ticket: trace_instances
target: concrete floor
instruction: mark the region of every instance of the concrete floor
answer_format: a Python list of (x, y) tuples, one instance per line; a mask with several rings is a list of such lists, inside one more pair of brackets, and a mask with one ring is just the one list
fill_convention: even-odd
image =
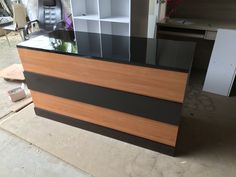
[(201, 92), (202, 76), (198, 73), (192, 76), (189, 89), (186, 99), (183, 111), (183, 122), (180, 145), (180, 153), (178, 157), (174, 158), (129, 144), (99, 135), (66, 125), (36, 116), (33, 110), (33, 104), (13, 116), (2, 119), (0, 123), (1, 128), (35, 145), (80, 169), (81, 169), (96, 177), (178, 177), (236, 177), (236, 116), (236, 97), (229, 98)]
[(0, 176), (3, 177), (90, 177), (86, 173), (68, 164), (35, 146), (30, 143), (24, 141), (5, 131), (0, 129)]
[(2, 69), (12, 64), (16, 63), (20, 63), (20, 62), (16, 48), (16, 44), (20, 42), (21, 40), (20, 36), (16, 33), (13, 33), (13, 32), (9, 34), (10, 43), (10, 47), (8, 44), (6, 40), (5, 36), (0, 37), (0, 69)]

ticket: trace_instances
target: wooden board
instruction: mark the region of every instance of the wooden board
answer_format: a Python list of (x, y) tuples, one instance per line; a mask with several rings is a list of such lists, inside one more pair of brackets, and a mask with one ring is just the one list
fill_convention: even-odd
[(28, 96), (22, 100), (19, 101), (14, 103), (11, 107), (11, 111), (13, 112), (17, 112), (24, 108), (25, 107), (33, 102), (32, 99), (32, 97), (30, 96)]
[(18, 49), (19, 53), (25, 70), (31, 72), (65, 79), (82, 82), (86, 83), (119, 90), (143, 95), (181, 103), (183, 102), (188, 74), (186, 73), (172, 71), (138, 66), (125, 64), (116, 63), (74, 56), (65, 55), (19, 48)]
[(147, 139), (158, 142), (175, 147), (176, 143), (177, 135), (178, 131), (178, 127), (173, 125), (152, 120), (133, 115), (112, 110), (80, 102), (67, 99), (38, 92), (34, 91), (31, 91), (34, 103), (36, 107), (52, 112), (71, 117), (77, 119), (81, 120), (113, 129), (123, 132), (141, 137)]
[(4, 79), (15, 80), (24, 81), (25, 79), (24, 75), (23, 74), (23, 66), (20, 64), (14, 64), (0, 71), (0, 77), (3, 77)]

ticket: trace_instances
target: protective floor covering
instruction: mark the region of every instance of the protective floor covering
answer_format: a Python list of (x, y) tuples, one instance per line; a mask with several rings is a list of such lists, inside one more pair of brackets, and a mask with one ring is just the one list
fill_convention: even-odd
[(22, 140), (0, 129), (0, 170), (0, 176), (3, 177), (92, 177), (84, 172), (72, 166), (57, 158), (33, 145)]

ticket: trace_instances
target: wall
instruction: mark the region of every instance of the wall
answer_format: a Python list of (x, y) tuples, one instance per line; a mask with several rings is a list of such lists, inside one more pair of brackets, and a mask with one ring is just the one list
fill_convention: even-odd
[(175, 14), (174, 17), (187, 18), (197, 18), (211, 20), (217, 20), (232, 21), (236, 22), (236, 1), (234, 0), (183, 0), (182, 4), (179, 5)]
[(148, 37), (152, 38), (155, 37), (156, 24), (158, 13), (158, 5), (156, 4), (156, 0), (131, 0), (131, 35), (133, 36), (144, 37)]
[(131, 3), (131, 27), (131, 32), (132, 36), (146, 37), (147, 35), (148, 18), (149, 10), (149, 0), (132, 0)]

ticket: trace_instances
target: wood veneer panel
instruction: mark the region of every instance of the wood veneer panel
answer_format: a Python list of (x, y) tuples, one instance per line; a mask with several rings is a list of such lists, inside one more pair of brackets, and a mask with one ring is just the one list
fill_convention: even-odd
[(41, 92), (31, 91), (34, 103), (36, 107), (70, 117), (95, 124), (110, 128), (130, 134), (138, 136), (147, 139), (158, 142), (175, 147), (178, 130), (178, 127), (170, 124), (160, 122), (147, 119), (137, 116), (108, 109), (84, 103), (63, 98), (46, 94)]
[(136, 94), (133, 94), (126, 92), (84, 83), (57, 78), (28, 72), (24, 72), (25, 77), (28, 82), (27, 83), (28, 88), (32, 90), (69, 99), (89, 104), (131, 114), (166, 123), (175, 125), (179, 125), (181, 117), (182, 104), (154, 98)]
[(164, 144), (157, 142), (152, 141), (144, 138), (133, 135), (123, 132), (109, 128), (102, 126), (77, 119), (71, 118), (71, 117), (52, 112), (42, 109), (35, 107), (34, 109), (36, 114), (41, 117), (59, 122), (86, 130), (86, 131), (90, 131), (98, 134), (116, 139), (125, 142), (133, 144), (137, 146), (138, 146), (163, 153), (168, 155), (175, 156), (176, 154), (176, 147), (174, 147)]
[(100, 86), (119, 90), (143, 95), (163, 99), (183, 103), (188, 74), (186, 73), (165, 70), (124, 64), (110, 62), (93, 59), (84, 58), (82, 57), (65, 55), (52, 53), (19, 48), (18, 49), (25, 71), (34, 72), (40, 74), (71, 80), (77, 81)]

